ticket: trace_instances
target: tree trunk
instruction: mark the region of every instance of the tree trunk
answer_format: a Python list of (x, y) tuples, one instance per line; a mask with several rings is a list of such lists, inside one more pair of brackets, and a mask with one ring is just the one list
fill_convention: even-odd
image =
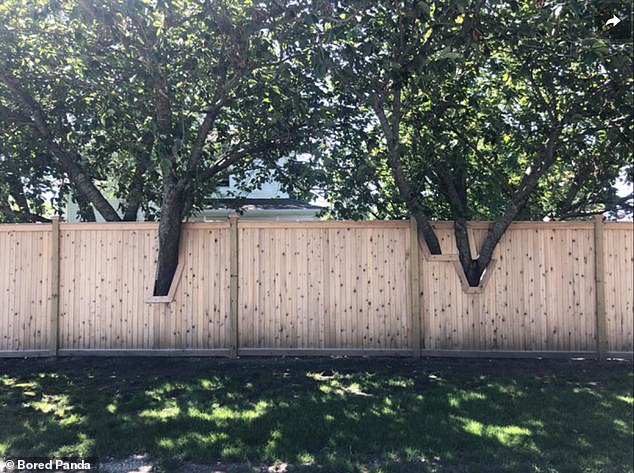
[(129, 189), (127, 203), (123, 217), (123, 221), (136, 221), (138, 216), (138, 212), (142, 202), (143, 198), (144, 184), (143, 180), (144, 180), (143, 174), (145, 173), (146, 169), (144, 165), (138, 164), (136, 171)]
[(473, 274), (477, 265), (477, 260), (474, 260), (471, 250), (467, 225), (467, 220), (461, 216), (457, 216), (454, 220), (454, 234), (456, 245), (458, 250), (459, 258), (462, 267), (470, 286), (478, 286), (480, 279), (479, 275)]
[(470, 272), (467, 276), (471, 286), (477, 286), (484, 272), (490, 263), (495, 249), (500, 240), (512, 222), (528, 199), (527, 196), (519, 202), (511, 201), (500, 218), (496, 220), (492, 228), (488, 231), (487, 235), (480, 248), (479, 254), (479, 258), (475, 260)]
[(407, 205), (410, 212), (416, 219), (417, 223), (418, 232), (423, 235), (427, 246), (430, 253), (436, 255), (442, 254), (442, 252), (437, 236), (426, 215), (422, 210), (422, 206), (416, 202), (415, 206), (411, 204)]
[(411, 215), (416, 219), (418, 231), (422, 235), (431, 254), (442, 254), (438, 239), (423, 208), (414, 192), (402, 165), (401, 158), (399, 129), (400, 125), (400, 88), (394, 91), (394, 99), (392, 115), (392, 124), (388, 119), (383, 108), (383, 104), (376, 98), (373, 108), (378, 118), (385, 135), (388, 151), (387, 155), (390, 168), (401, 197), (405, 203)]
[(137, 150), (135, 156), (136, 167), (132, 181), (128, 190), (127, 203), (123, 217), (123, 221), (136, 221), (138, 217), (138, 212), (143, 201), (145, 186), (145, 175), (149, 166), (150, 158), (153, 152), (154, 142), (154, 135), (151, 133), (145, 133), (142, 140), (140, 149)]
[(459, 260), (470, 286), (474, 287), (479, 285), (480, 280), (483, 269), (480, 271), (478, 264), (478, 260), (474, 260), (471, 250), (467, 221), (468, 211), (467, 190), (465, 175), (460, 167), (454, 167), (454, 172), (449, 172), (445, 166), (447, 164), (434, 161), (434, 166), (438, 178), (442, 184), (441, 191), (449, 201), (454, 222), (454, 237), (459, 256)]
[(154, 296), (164, 296), (168, 294), (178, 263), (181, 232), (181, 225), (183, 217), (186, 212), (185, 194), (183, 181), (171, 176), (166, 178), (159, 227), (159, 249), (157, 270), (154, 291)]
[(79, 158), (77, 155), (74, 159), (68, 157), (64, 151), (55, 146), (54, 148), (64, 171), (65, 171), (74, 185), (78, 199), (80, 198), (88, 202), (92, 203), (94, 207), (106, 221), (121, 221), (120, 217), (114, 208), (97, 188), (94, 184), (91, 179), (76, 162)]
[(431, 254), (442, 254), (441, 248), (437, 237), (423, 208), (413, 190), (403, 169), (398, 151), (394, 152), (388, 150), (388, 158), (394, 179), (402, 199), (403, 199), (410, 214), (416, 219), (418, 231), (422, 235)]
[(92, 203), (106, 221), (121, 221), (116, 211), (94, 184), (92, 180), (85, 172), (81, 165), (81, 157), (78, 153), (68, 152), (61, 146), (49, 128), (47, 117), (40, 105), (30, 93), (20, 85), (18, 81), (0, 69), (0, 80), (14, 92), (28, 108), (31, 112), (34, 127), (42, 137), (51, 153), (57, 157), (62, 168), (74, 185), (77, 194), (81, 196), (84, 200)]
[(468, 276), (471, 285), (475, 285), (476, 278), (479, 283), (484, 272), (490, 263), (495, 249), (500, 240), (512, 222), (527, 203), (532, 193), (539, 183), (540, 178), (549, 170), (555, 161), (556, 157), (557, 140), (563, 126), (559, 123), (552, 128), (539, 160), (530, 172), (525, 173), (517, 189), (509, 201), (502, 215), (497, 219), (487, 235), (480, 248), (478, 260), (474, 261), (474, 266)]
[(86, 222), (96, 222), (96, 216), (94, 210), (89, 201), (84, 198), (83, 194), (79, 192), (75, 192), (75, 198), (77, 202), (79, 209), (79, 216), (81, 221)]

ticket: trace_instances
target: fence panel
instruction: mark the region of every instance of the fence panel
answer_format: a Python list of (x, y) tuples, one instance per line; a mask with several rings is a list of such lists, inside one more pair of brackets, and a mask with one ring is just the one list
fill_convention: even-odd
[(634, 234), (632, 226), (616, 223), (606, 223), (605, 228), (605, 247), (604, 252), (606, 272), (605, 276), (607, 332), (609, 350), (617, 352), (632, 352), (634, 348), (633, 344), (634, 302)]
[[(582, 352), (595, 350), (595, 307), (593, 226), (587, 223), (563, 224), (530, 223), (513, 223), (495, 250), (489, 281), (480, 293), (464, 293), (455, 266), (446, 262), (421, 261), (421, 278), (424, 287), (421, 304), (426, 348), (434, 350), (529, 351), (545, 352), (554, 351)], [(472, 241), (482, 242), (487, 227), (476, 223), (471, 230)], [(437, 232), (442, 241), (451, 241), (451, 227), (443, 223), (438, 225)], [(449, 252), (454, 248), (447, 244)]]
[(49, 341), (49, 319), (51, 299), (50, 268), (51, 225), (31, 224), (27, 225), (0, 225), (0, 310), (0, 352), (24, 354), (40, 352), (47, 353)]
[(242, 349), (297, 349), (406, 350), (410, 348), (409, 329), (409, 242), (407, 222), (334, 222), (317, 222), (305, 224), (241, 222), (240, 227), (240, 292), (239, 340)]
[(103, 350), (108, 351), (153, 350), (205, 350), (226, 348), (229, 310), (228, 297), (229, 276), (228, 271), (228, 225), (204, 223), (184, 226), (181, 245), (180, 263), (183, 267), (172, 302), (168, 304), (147, 303), (153, 288), (158, 246), (157, 223), (137, 224), (63, 224), (61, 232), (60, 331), (60, 351)]

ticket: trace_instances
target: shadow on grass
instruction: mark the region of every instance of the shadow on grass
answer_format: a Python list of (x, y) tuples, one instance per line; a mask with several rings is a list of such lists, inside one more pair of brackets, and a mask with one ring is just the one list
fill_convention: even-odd
[(632, 365), (600, 365), (592, 363), (521, 362), (425, 361), (369, 360), (342, 360), (221, 362), (212, 360), (67, 360), (56, 362), (1, 362), (0, 379), (0, 457), (70, 455), (116, 457), (145, 452), (172, 465), (179, 460), (210, 464), (219, 460), (264, 464), (279, 460), (323, 471), (483, 471), (632, 472)]

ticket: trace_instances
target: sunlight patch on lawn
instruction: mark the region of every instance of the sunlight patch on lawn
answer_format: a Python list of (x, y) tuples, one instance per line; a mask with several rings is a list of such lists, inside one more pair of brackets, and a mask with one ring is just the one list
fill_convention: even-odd
[(158, 442), (159, 447), (166, 450), (172, 450), (175, 448), (175, 444), (174, 439), (170, 438), (160, 438)]
[(508, 383), (496, 382), (486, 384), (487, 388), (497, 391), (498, 393), (506, 395), (515, 398), (526, 397), (527, 395), (526, 391), (524, 386), (518, 386), (516, 382), (514, 381)]
[(572, 392), (576, 394), (583, 394), (593, 396), (591, 397), (601, 398), (603, 397), (601, 393), (591, 388), (587, 387), (577, 387), (573, 388)]
[(95, 440), (89, 437), (84, 433), (80, 432), (78, 435), (78, 441), (72, 444), (64, 445), (55, 452), (55, 457), (76, 456), (86, 458), (94, 453)]
[[(156, 388), (145, 391), (145, 394), (150, 398), (159, 401), (161, 401), (166, 398), (186, 392), (196, 391), (200, 387), (196, 384), (191, 384), (179, 382), (166, 382)], [(208, 381), (207, 379), (202, 381)], [(209, 387), (212, 384), (208, 384)]]
[(391, 378), (387, 380), (386, 385), (389, 387), (394, 387), (411, 388), (415, 386), (414, 380), (406, 378)]
[(633, 404), (634, 406), (634, 397), (625, 395), (618, 395), (617, 394), (616, 399), (626, 403), (632, 406)]
[(276, 429), (276, 430), (271, 431), (269, 438), (266, 443), (264, 450), (265, 457), (270, 459), (274, 459), (278, 448), (278, 443), (283, 437), (281, 431)]
[(454, 419), (460, 422), (464, 431), (477, 436), (493, 438), (505, 446), (509, 447), (521, 445), (525, 444), (525, 437), (533, 435), (530, 429), (514, 425), (508, 425), (504, 426), (496, 425), (487, 425), (473, 419), (455, 416), (450, 416)]
[(448, 401), (450, 406), (456, 408), (460, 408), (463, 402), (474, 401), (482, 401), (486, 400), (486, 396), (484, 394), (471, 391), (460, 391), (457, 393), (452, 393), (448, 394)]
[(144, 410), (139, 413), (139, 417), (152, 418), (166, 420), (180, 416), (181, 410), (174, 398), (165, 400), (162, 408), (156, 409), (148, 409)]
[(230, 445), (226, 446), (221, 450), (220, 455), (222, 459), (227, 460), (238, 460), (244, 457), (244, 453), (246, 449), (246, 447), (241, 441), (237, 440), (237, 445)]
[(4, 386), (15, 389), (21, 389), (24, 396), (36, 396), (37, 394), (36, 390), (40, 387), (38, 382), (34, 381), (29, 381), (21, 382), (17, 379), (6, 376), (1, 377)]
[[(320, 391), (326, 394), (333, 394), (337, 396), (344, 397), (348, 395), (368, 397), (374, 396), (372, 394), (365, 392), (359, 383), (353, 382), (349, 384), (345, 384), (336, 379), (330, 378), (326, 378), (319, 386)], [(315, 377), (313, 379), (320, 380), (319, 378)]]
[(315, 464), (315, 456), (310, 453), (306, 452), (302, 452), (297, 455), (297, 461), (301, 464), (305, 466), (311, 465)]
[(229, 437), (226, 433), (218, 432), (201, 433), (199, 432), (189, 432), (180, 436), (174, 440), (168, 439), (163, 439), (158, 443), (163, 447), (169, 449), (169, 448), (181, 451), (186, 448), (190, 448), (195, 445), (198, 448), (208, 448), (214, 445), (227, 442), (231, 439)]
[(631, 423), (627, 423), (624, 421), (620, 419), (614, 419), (613, 422), (617, 431), (625, 435), (631, 436), (632, 434), (632, 425)]
[(226, 432), (187, 432), (180, 435), (171, 437), (162, 437), (157, 442), (158, 447), (168, 456), (172, 456), (181, 454), (186, 451), (193, 451), (206, 452), (211, 450), (216, 451), (219, 447), (231, 445), (235, 443), (236, 439), (231, 438)]
[(398, 408), (395, 407), (392, 399), (387, 395), (383, 400), (382, 405), (376, 405), (372, 407), (370, 412), (379, 417), (386, 415), (391, 416), (398, 415)]
[(37, 401), (33, 401), (29, 404), (36, 410), (46, 414), (51, 414), (59, 418), (59, 424), (63, 426), (69, 425), (82, 422), (83, 418), (73, 411), (74, 407), (70, 403), (70, 399), (68, 395), (53, 395), (43, 394), (41, 400)]
[(46, 378), (53, 379), (59, 379), (60, 377), (61, 376), (57, 373), (38, 373), (38, 378), (43, 379), (48, 379)]
[(224, 388), (224, 384), (221, 380), (217, 378), (212, 378), (214, 379), (200, 379), (199, 382), (200, 387), (206, 390), (218, 390)]
[(237, 410), (217, 404), (213, 404), (211, 411), (204, 411), (195, 407), (190, 407), (188, 410), (188, 416), (210, 421), (220, 422), (224, 424), (229, 420), (234, 420), (238, 419), (251, 421), (264, 415), (268, 412), (271, 406), (267, 401), (260, 400), (250, 409)]
[(324, 373), (308, 372), (307, 371), (306, 376), (306, 377), (320, 382), (327, 381), (334, 379), (337, 377), (339, 377), (338, 373), (334, 373), (331, 375), (325, 375)]

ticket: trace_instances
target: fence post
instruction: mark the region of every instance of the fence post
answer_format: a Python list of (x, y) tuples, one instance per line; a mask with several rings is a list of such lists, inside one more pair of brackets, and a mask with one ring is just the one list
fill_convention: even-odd
[(51, 283), (50, 329), (49, 338), (49, 349), (51, 356), (57, 356), (59, 340), (59, 303), (60, 281), (60, 217), (55, 215), (52, 219), (51, 246), (51, 271), (50, 275)]
[(421, 354), (421, 338), (420, 293), (419, 268), (420, 261), (419, 252), (419, 246), (418, 231), (416, 219), (412, 216), (410, 219), (410, 261), (411, 303), (411, 339), (413, 355), (415, 358), (419, 358)]
[(229, 332), (229, 345), (231, 357), (237, 357), (239, 348), (238, 331), (238, 250), (238, 216), (234, 214), (229, 215), (230, 230), (229, 234), (230, 244), (230, 309)]
[(596, 215), (594, 219), (595, 267), (595, 285), (596, 307), (596, 329), (597, 355), (599, 359), (606, 359), (608, 350), (606, 302), (605, 297), (605, 256), (604, 233), (604, 224), (602, 215)]

